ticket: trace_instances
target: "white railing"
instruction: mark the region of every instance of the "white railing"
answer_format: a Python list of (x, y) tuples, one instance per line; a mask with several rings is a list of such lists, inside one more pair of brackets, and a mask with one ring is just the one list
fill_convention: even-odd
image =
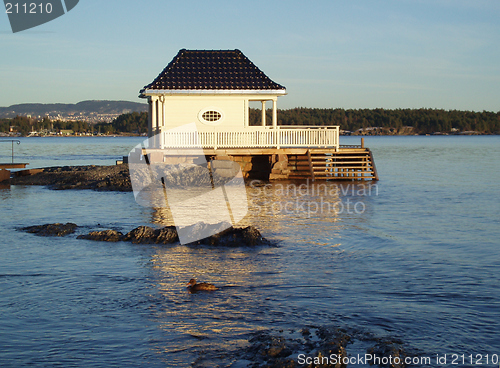
[(167, 131), (162, 133), (160, 145), (162, 149), (169, 148), (211, 148), (215, 149), (222, 148), (333, 148), (338, 150), (339, 146), (339, 126), (329, 126), (325, 127), (311, 126), (279, 126), (275, 128), (267, 127), (250, 127), (239, 130), (218, 130), (206, 132), (177, 132)]

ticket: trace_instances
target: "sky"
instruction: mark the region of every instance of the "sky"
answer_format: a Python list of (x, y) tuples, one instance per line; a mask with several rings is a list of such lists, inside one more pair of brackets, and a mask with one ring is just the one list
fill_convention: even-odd
[(146, 102), (138, 98), (139, 90), (152, 81), (181, 49), (239, 49), (274, 81), (286, 87), (288, 95), (279, 98), (278, 108), (306, 107), (358, 109), (363, 108), (435, 108), (449, 110), (500, 111), (500, 0), (301, 0), (204, 1), (198, 0), (81, 0), (73, 10), (50, 22), (23, 32), (12, 33), (7, 14), (0, 14), (0, 107), (21, 103), (74, 103), (85, 100), (120, 100)]

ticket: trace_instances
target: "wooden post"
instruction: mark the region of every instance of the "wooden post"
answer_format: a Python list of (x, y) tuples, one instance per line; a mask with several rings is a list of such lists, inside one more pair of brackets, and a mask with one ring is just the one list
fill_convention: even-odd
[(309, 149), (307, 150), (307, 154), (308, 160), (310, 173), (312, 181), (314, 182), (315, 180), (314, 165), (313, 165), (311, 153)]
[(362, 148), (366, 147), (364, 145), (364, 138), (361, 138), (361, 148)]

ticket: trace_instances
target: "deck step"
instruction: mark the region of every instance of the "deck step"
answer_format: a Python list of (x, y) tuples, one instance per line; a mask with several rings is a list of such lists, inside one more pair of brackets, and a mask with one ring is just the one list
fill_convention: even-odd
[(291, 155), (287, 158), (290, 171), (289, 176), (290, 179), (334, 180), (378, 180), (372, 154), (370, 150), (366, 148), (342, 148), (338, 151), (322, 149), (312, 149), (308, 151), (306, 155)]
[(320, 166), (315, 166), (315, 168), (321, 168), (330, 170), (337, 169), (357, 169), (361, 170), (368, 171), (373, 167), (370, 166), (340, 166), (342, 167), (336, 166), (326, 166), (318, 167)]
[(371, 161), (339, 161), (328, 160), (324, 161), (318, 161), (318, 163), (322, 162), (326, 162), (329, 164), (333, 163), (336, 164), (362, 164), (371, 163)]
[(349, 164), (355, 164), (364, 165), (368, 163), (370, 163), (370, 161), (341, 161), (323, 160), (315, 160), (311, 162), (314, 164), (326, 164), (324, 163), (331, 164), (344, 164), (342, 165)]
[(358, 159), (370, 159), (370, 156), (366, 155), (367, 156), (322, 156), (324, 157), (331, 160), (352, 160), (353, 158)]

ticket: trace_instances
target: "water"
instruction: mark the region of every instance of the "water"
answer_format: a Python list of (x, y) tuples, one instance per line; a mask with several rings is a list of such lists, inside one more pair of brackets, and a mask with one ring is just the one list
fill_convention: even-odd
[[(15, 139), (20, 141), (20, 144), (14, 143), (14, 161), (17, 162), (29, 163), (28, 169), (41, 168), (51, 166), (78, 165), (113, 165), (132, 149), (131, 144), (137, 145), (145, 139), (144, 137), (36, 137), (23, 137)], [(0, 146), (0, 162), (11, 162), (12, 158), (12, 147), (11, 143), (2, 143)], [(6, 140), (11, 138), (0, 138), (0, 142), (5, 139)]]
[[(0, 223), (0, 363), (1, 367), (48, 366), (137, 367), (235, 366), (252, 333), (259, 330), (288, 331), (310, 326), (339, 326), (383, 337), (398, 338), (409, 348), (424, 356), (451, 354), (500, 354), (500, 248), (499, 172), (500, 138), (496, 136), (446, 137), (369, 137), (365, 142), (373, 151), (381, 181), (375, 185), (325, 184), (319, 186), (284, 183), (248, 188), (250, 211), (243, 223), (256, 225), (276, 246), (269, 247), (222, 249), (206, 246), (165, 246), (106, 243), (77, 240), (76, 235), (63, 238), (42, 238), (14, 230), (20, 226), (72, 221), (83, 227), (79, 234), (95, 228), (113, 228), (126, 232), (139, 225), (168, 224), (167, 214), (136, 205), (132, 193), (109, 193), (89, 191), (53, 191), (40, 187), (11, 186), (0, 189), (1, 218)], [(112, 164), (140, 142), (141, 138), (25, 138), (15, 152), (35, 165)], [(188, 294), (184, 286), (192, 276), (224, 287), (215, 293)], [(342, 144), (358, 144), (358, 137), (342, 137)], [(10, 147), (0, 147), (9, 158)]]

